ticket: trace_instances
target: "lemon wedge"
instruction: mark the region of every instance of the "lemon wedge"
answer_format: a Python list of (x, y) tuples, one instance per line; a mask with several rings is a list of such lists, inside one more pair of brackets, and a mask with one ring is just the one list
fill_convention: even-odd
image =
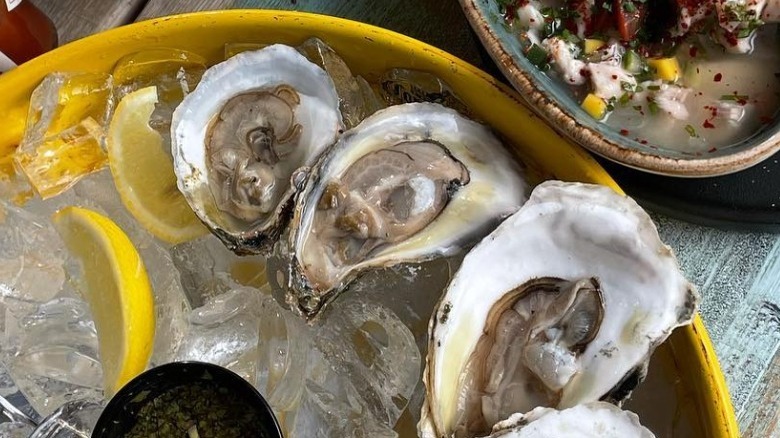
[(110, 397), (130, 380), (146, 369), (151, 355), (154, 341), (155, 325), (154, 298), (144, 263), (129, 238), (111, 219), (93, 211), (77, 207), (67, 207), (54, 214), (52, 219), (55, 227), (65, 242), (70, 252), (81, 261), (86, 288), (83, 292), (91, 310), (97, 330), (106, 396)]
[(178, 190), (171, 157), (164, 150), (162, 137), (147, 124), (154, 109), (157, 97), (156, 87), (152, 86), (128, 94), (119, 103), (110, 124), (107, 140), (109, 164), (117, 190), (124, 205), (141, 225), (158, 238), (172, 244), (181, 243), (204, 235), (208, 232), (193, 212), (183, 196)]

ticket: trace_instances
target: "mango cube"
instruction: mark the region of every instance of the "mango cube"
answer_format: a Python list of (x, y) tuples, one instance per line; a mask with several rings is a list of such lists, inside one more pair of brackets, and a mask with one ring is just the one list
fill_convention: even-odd
[(605, 117), (607, 110), (607, 105), (605, 101), (601, 98), (590, 92), (583, 101), (581, 107), (590, 115), (595, 119), (600, 120)]
[(649, 66), (655, 70), (655, 76), (659, 79), (672, 82), (676, 81), (680, 77), (681, 71), (680, 65), (675, 57), (670, 57), (666, 58), (649, 59), (648, 62)]

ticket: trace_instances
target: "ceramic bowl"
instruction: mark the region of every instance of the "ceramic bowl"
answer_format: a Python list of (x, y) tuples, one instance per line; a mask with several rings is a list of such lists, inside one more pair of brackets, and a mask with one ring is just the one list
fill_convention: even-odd
[(525, 58), (518, 36), (509, 28), (496, 0), (459, 0), (469, 21), (485, 47), (506, 77), (520, 93), (531, 108), (542, 116), (557, 130), (592, 152), (611, 160), (636, 169), (658, 174), (683, 177), (703, 177), (721, 175), (735, 172), (757, 164), (780, 150), (780, 126), (777, 122), (767, 125), (747, 139), (727, 147), (697, 154), (679, 151), (659, 145), (648, 145), (621, 134), (618, 130), (594, 119), (585, 112), (565, 87), (542, 72)]

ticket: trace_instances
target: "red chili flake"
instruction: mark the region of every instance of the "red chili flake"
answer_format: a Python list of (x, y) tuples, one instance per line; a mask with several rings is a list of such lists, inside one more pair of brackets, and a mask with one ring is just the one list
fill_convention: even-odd
[(711, 153), (717, 151), (717, 148), (715, 147), (711, 147), (707, 152)]
[(648, 144), (648, 141), (644, 139), (643, 139), (639, 141), (641, 142), (640, 143), (644, 145)]
[(629, 132), (627, 129), (622, 129), (619, 131), (621, 135), (626, 136), (630, 133)]
[(584, 77), (590, 77), (591, 75), (591, 73), (589, 69), (584, 68), (582, 69), (581, 69), (579, 73)]
[(718, 114), (718, 108), (717, 106), (705, 105), (703, 108), (707, 111), (709, 111), (711, 115), (711, 118), (713, 118), (717, 116)]
[(689, 56), (693, 58), (697, 56), (698, 48), (695, 46), (691, 46), (689, 50)]
[(713, 81), (714, 80), (716, 82), (720, 82), (722, 79), (722, 74), (720, 73), (715, 74)]
[(705, 120), (702, 126), (705, 128), (710, 129), (714, 129), (715, 127), (716, 126), (709, 121), (710, 120)]
[(611, 76), (613, 80), (617, 80), (618, 79), (618, 75), (615, 74), (611, 75)]

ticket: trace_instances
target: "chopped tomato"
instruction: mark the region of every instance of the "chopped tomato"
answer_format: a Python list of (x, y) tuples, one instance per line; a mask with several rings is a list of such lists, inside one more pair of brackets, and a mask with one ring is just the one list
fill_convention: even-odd
[(612, 8), (617, 29), (623, 41), (628, 41), (634, 38), (641, 28), (645, 17), (646, 4), (629, 0), (613, 0), (613, 6)]

